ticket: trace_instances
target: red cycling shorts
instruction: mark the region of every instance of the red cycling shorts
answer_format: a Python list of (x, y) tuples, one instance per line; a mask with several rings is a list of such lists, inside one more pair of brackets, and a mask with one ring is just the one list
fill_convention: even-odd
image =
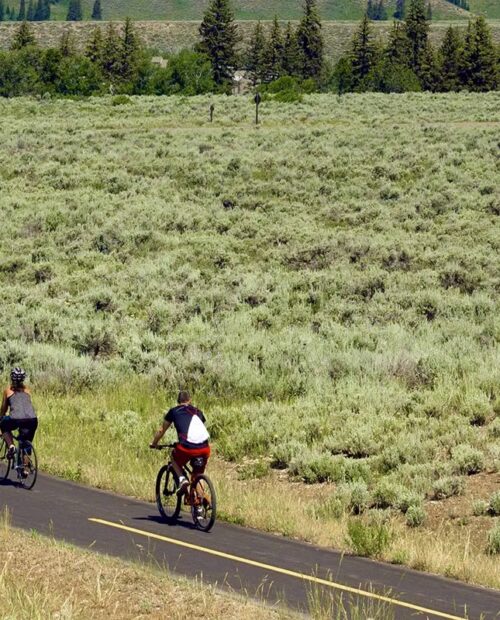
[(190, 459), (198, 457), (204, 457), (205, 461), (205, 465), (210, 456), (211, 452), (210, 446), (205, 446), (201, 448), (195, 449), (188, 448), (184, 447), (180, 444), (177, 444), (172, 453), (172, 457), (176, 464), (182, 468), (187, 464)]

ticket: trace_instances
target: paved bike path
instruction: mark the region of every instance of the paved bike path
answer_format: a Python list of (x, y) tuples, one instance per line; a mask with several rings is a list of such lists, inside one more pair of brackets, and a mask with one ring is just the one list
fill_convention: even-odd
[(340, 554), (329, 550), (244, 528), (218, 522), (208, 535), (194, 529), (187, 514), (175, 527), (160, 521), (155, 505), (42, 475), (32, 491), (26, 491), (11, 484), (0, 485), (0, 509), (9, 508), (14, 526), (38, 531), (83, 547), (125, 558), (153, 562), (176, 573), (191, 577), (202, 577), (204, 581), (273, 603), (279, 602), (307, 612), (309, 595), (321, 589), (342, 596), (345, 602), (351, 600), (368, 604), (383, 601), (394, 610), (395, 618), (445, 618), (452, 620), (465, 617), (488, 620), (500, 617), (500, 592), (471, 586), (404, 568)]

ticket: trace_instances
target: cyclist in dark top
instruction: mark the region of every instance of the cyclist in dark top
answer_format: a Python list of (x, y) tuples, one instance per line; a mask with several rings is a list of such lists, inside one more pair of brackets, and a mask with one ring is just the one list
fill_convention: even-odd
[(13, 443), (12, 431), (18, 430), (20, 439), (32, 442), (38, 425), (38, 420), (32, 404), (31, 394), (24, 384), (26, 377), (26, 373), (22, 368), (16, 367), (11, 371), (11, 383), (9, 387), (5, 389), (0, 410), (0, 431), (8, 446), (8, 456), (12, 458), (15, 452), (15, 447)]
[(164, 418), (163, 424), (154, 437), (149, 447), (155, 449), (158, 443), (173, 423), (178, 435), (178, 442), (172, 453), (172, 464), (179, 481), (179, 495), (185, 491), (189, 483), (183, 473), (183, 468), (187, 462), (196, 457), (203, 457), (204, 464), (201, 470), (197, 469), (197, 473), (203, 473), (210, 455), (209, 435), (205, 425), (205, 416), (201, 411), (192, 405), (189, 391), (180, 391), (178, 397), (178, 405), (168, 411)]

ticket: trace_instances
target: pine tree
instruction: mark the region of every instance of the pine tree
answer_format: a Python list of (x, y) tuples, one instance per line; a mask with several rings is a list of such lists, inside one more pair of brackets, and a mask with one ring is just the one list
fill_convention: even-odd
[(85, 52), (85, 56), (95, 63), (102, 65), (103, 57), (103, 48), (104, 46), (102, 32), (100, 27), (95, 27), (91, 37), (88, 41), (86, 47)]
[(31, 27), (25, 19), (20, 25), (16, 33), (12, 42), (11, 49), (14, 50), (20, 49), (28, 46), (32, 46), (36, 45), (34, 34)]
[(26, 11), (25, 0), (20, 0), (20, 6), (17, 18), (18, 21), (24, 21), (26, 18)]
[(91, 16), (93, 20), (102, 20), (101, 0), (95, 0), (93, 7), (92, 14)]
[(138, 64), (138, 55), (140, 48), (140, 44), (131, 19), (127, 17), (125, 23), (122, 41), (121, 76), (125, 81), (130, 81), (136, 71)]
[(471, 90), (479, 92), (494, 90), (500, 85), (498, 54), (492, 41), (491, 31), (486, 22), (484, 16), (479, 16), (472, 24), (470, 21), (466, 36), (461, 71), (461, 78), (462, 84)]
[(29, 0), (29, 2), (27, 12), (27, 21), (34, 21), (35, 15), (35, 7), (34, 2), (33, 0)]
[(266, 43), (261, 23), (260, 20), (256, 26), (249, 44), (246, 56), (246, 69), (254, 87), (264, 79), (264, 60)]
[(114, 79), (120, 76), (121, 72), (122, 54), (122, 41), (117, 33), (113, 24), (109, 22), (106, 32), (102, 48), (101, 66), (104, 72), (109, 78)]
[(238, 32), (233, 10), (229, 0), (211, 0), (199, 29), (201, 39), (198, 50), (210, 57), (215, 82), (220, 85), (227, 85), (232, 79), (237, 62), (236, 46), (238, 39)]
[(4, 1), (5, 0), (0, 0), (0, 22), (4, 21), (4, 20), (6, 16)]
[(366, 12), (367, 17), (371, 20), (375, 19), (374, 18), (374, 4), (373, 0), (368, 0)]
[(304, 79), (312, 78), (316, 80), (320, 79), (323, 66), (323, 51), (324, 45), (321, 30), (321, 22), (317, 7), (316, 0), (305, 0), (304, 11), (304, 15), (299, 25), (297, 32), (297, 41), (300, 52), (301, 73)]
[(36, 8), (34, 15), (34, 21), (42, 21), (50, 19), (50, 7), (49, 0), (37, 0)]
[(81, 0), (70, 0), (67, 13), (66, 20), (69, 21), (81, 21), (83, 16), (82, 17), (82, 13)]
[(377, 7), (376, 15), (376, 19), (380, 21), (384, 21), (387, 20), (387, 11), (384, 4), (383, 0), (379, 0)]
[(282, 64), (283, 58), (283, 43), (281, 29), (277, 16), (275, 16), (270, 34), (265, 48), (264, 59), (264, 81), (271, 82), (277, 79), (283, 75), (283, 68)]
[(396, 0), (396, 9), (394, 13), (394, 18), (399, 20), (403, 20), (405, 17), (406, 11), (405, 0)]
[(377, 61), (377, 49), (372, 32), (371, 23), (367, 15), (365, 15), (353, 37), (351, 50), (352, 84), (355, 89), (365, 89), (367, 78), (375, 66)]
[(447, 30), (439, 51), (440, 89), (445, 92), (456, 91), (460, 90), (461, 85), (460, 74), (461, 60), (463, 52), (463, 43), (458, 29), (450, 26)]
[(429, 43), (428, 38), (428, 34), (429, 26), (426, 20), (426, 16), (424, 0), (411, 0), (406, 21), (406, 33), (411, 43), (412, 54), (411, 63), (411, 67), (419, 77), (425, 63), (428, 52)]
[(66, 57), (74, 55), (76, 52), (76, 46), (75, 41), (73, 35), (70, 30), (65, 30), (62, 35), (60, 41), (59, 46), (59, 50), (62, 56)]
[(400, 66), (409, 67), (411, 66), (412, 51), (410, 41), (406, 33), (406, 29), (402, 23), (395, 21), (389, 35), (388, 43), (385, 52), (385, 56), (390, 62)]
[(426, 17), (427, 21), (432, 21), (432, 6), (430, 2), (430, 0), (427, 5), (426, 12)]
[(288, 22), (285, 32), (283, 50), (283, 59), (282, 63), (284, 75), (294, 76), (298, 76), (300, 72), (300, 50), (298, 45), (297, 36), (292, 27), (291, 22)]

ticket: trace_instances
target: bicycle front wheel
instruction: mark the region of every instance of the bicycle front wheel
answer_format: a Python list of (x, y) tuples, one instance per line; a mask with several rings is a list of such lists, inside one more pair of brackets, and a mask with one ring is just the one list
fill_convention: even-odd
[(10, 472), (12, 460), (7, 458), (7, 445), (3, 437), (0, 441), (0, 481), (7, 480)]
[(216, 494), (213, 484), (208, 476), (201, 474), (191, 485), (191, 494), (190, 494), (192, 518), (194, 523), (198, 529), (207, 532), (211, 530), (216, 520)]
[(181, 497), (177, 495), (178, 485), (177, 479), (175, 473), (170, 465), (165, 465), (159, 470), (156, 481), (156, 501), (158, 509), (162, 517), (168, 521), (173, 522), (178, 518), (181, 508)]
[(25, 444), (21, 449), (21, 463), (24, 467), (20, 471), (20, 483), (22, 487), (28, 490), (32, 489), (36, 482), (38, 469), (37, 466), (37, 457), (35, 449), (31, 443), (25, 442)]

